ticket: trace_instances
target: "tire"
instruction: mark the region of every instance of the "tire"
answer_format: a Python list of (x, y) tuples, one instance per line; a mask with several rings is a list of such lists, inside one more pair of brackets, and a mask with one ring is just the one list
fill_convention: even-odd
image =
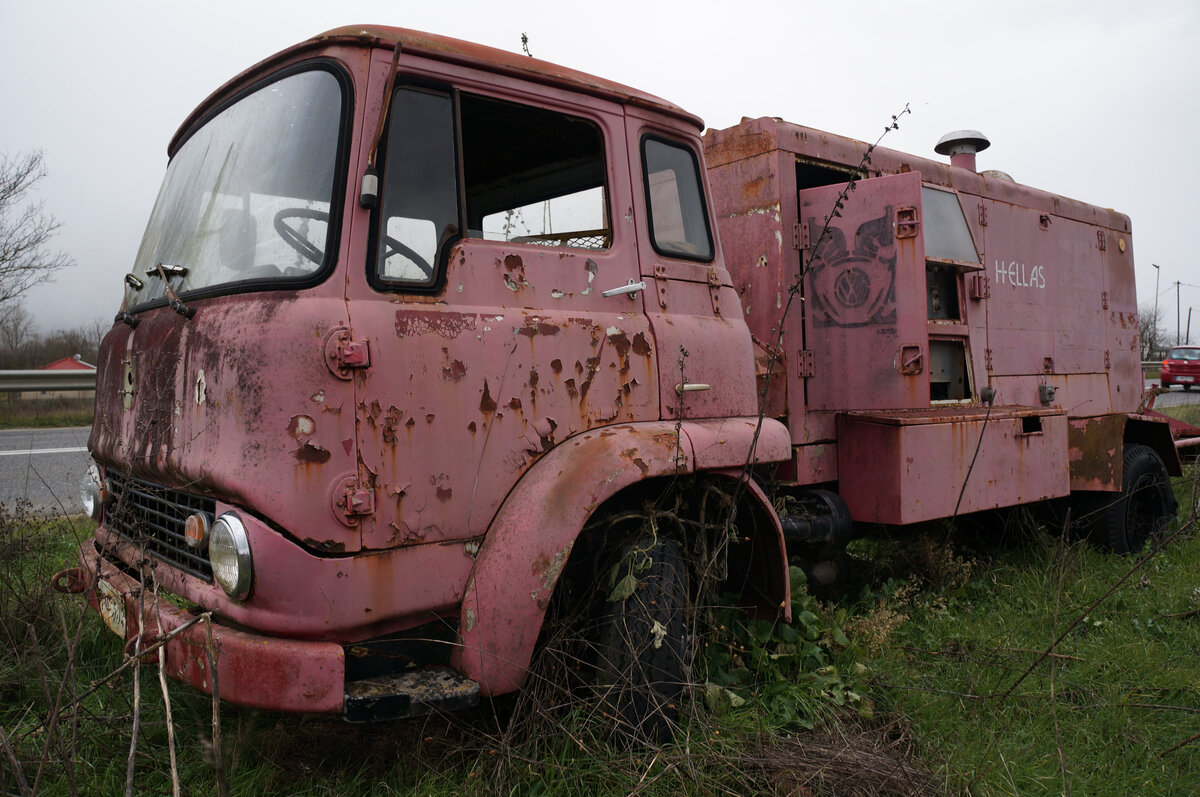
[(1150, 446), (1131, 444), (1124, 448), (1122, 491), (1118, 494), (1105, 494), (1099, 499), (1092, 530), (1093, 541), (1102, 548), (1118, 554), (1139, 552), (1150, 538), (1164, 530), (1177, 511), (1177, 504), (1165, 466), (1157, 453)]
[(1190, 392), (1192, 388), (1192, 384), (1185, 384), (1184, 383), (1183, 388), (1185, 392)]
[[(621, 547), (616, 562), (618, 580), (632, 572), (638, 581), (635, 590), (623, 600), (608, 601), (609, 570), (599, 574), (602, 594), (597, 671), (602, 700), (608, 713), (618, 720), (618, 736), (627, 736), (634, 741), (656, 743), (669, 739), (677, 721), (678, 706), (690, 668), (688, 660), (689, 638), (686, 614), (689, 594), (686, 563), (679, 541), (661, 536), (642, 535)], [(648, 556), (649, 564), (639, 572), (631, 563), (645, 564)]]

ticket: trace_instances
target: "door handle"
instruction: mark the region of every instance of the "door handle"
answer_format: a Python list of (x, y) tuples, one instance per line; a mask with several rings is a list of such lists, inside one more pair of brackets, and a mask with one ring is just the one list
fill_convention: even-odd
[(610, 289), (603, 291), (601, 295), (606, 298), (623, 294), (629, 294), (631, 299), (636, 298), (636, 293), (646, 290), (646, 285), (644, 281), (640, 281), (636, 282), (631, 278), (626, 285)]

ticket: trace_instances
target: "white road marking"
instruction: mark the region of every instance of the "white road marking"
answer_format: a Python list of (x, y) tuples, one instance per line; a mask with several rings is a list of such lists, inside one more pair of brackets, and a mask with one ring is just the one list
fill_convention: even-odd
[(29, 455), (55, 454), (62, 453), (78, 453), (87, 451), (86, 445), (82, 447), (57, 448), (41, 449), (11, 450), (0, 451), (0, 456)]

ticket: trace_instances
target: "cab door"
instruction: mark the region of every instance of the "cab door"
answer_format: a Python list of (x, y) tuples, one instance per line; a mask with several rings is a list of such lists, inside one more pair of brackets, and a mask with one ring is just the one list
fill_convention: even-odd
[(353, 333), (369, 341), (371, 365), (357, 376), (359, 480), (376, 505), (361, 521), (365, 548), (382, 548), (482, 536), (505, 496), (540, 456), (578, 433), (603, 425), (658, 418), (658, 396), (653, 353), (641, 292), (603, 293), (639, 279), (632, 229), (622, 218), (630, 203), (628, 178), (609, 164), (625, 162), (620, 107), (591, 99), (576, 105), (539, 86), (521, 87), (522, 103), (499, 97), (480, 79), (469, 87), (406, 84), (401, 76), (392, 99), (381, 164), (381, 195), (364, 285), (350, 288)]

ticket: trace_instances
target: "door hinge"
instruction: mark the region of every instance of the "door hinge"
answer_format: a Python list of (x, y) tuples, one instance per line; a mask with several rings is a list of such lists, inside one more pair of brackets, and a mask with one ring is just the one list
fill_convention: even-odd
[(1102, 309), (1106, 310), (1109, 309), (1108, 295), (1108, 291), (1102, 291)]
[(1106, 235), (1104, 230), (1097, 230), (1097, 235), (1098, 247), (1100, 251), (1106, 251)]
[(983, 203), (978, 204), (978, 213), (979, 225), (985, 228), (988, 224), (987, 206)]
[(799, 251), (805, 251), (809, 249), (811, 245), (809, 228), (807, 224), (801, 223), (797, 223), (793, 225), (793, 248)]
[(358, 522), (359, 518), (373, 514), (375, 510), (375, 493), (373, 489), (352, 476), (348, 476), (339, 483), (333, 494), (333, 502), (336, 516), (345, 524), (351, 526)]
[(919, 227), (919, 218), (916, 206), (900, 207), (896, 212), (896, 238), (913, 238), (917, 236)]
[(350, 331), (343, 327), (337, 327), (327, 336), (325, 344), (325, 357), (328, 368), (338, 378), (349, 380), (352, 376), (352, 370), (370, 368), (369, 341), (352, 339)]
[(970, 278), (969, 297), (973, 300), (982, 301), (990, 298), (990, 282), (987, 276), (980, 274), (975, 274)]
[(1110, 351), (1106, 350), (1104, 357), (1104, 365), (1106, 370), (1111, 370), (1111, 360)]
[(667, 298), (668, 275), (666, 267), (662, 265), (655, 265), (654, 270), (655, 281), (660, 308), (666, 309), (668, 305)]
[(984, 353), (985, 353), (985, 370), (989, 372), (993, 371), (993, 353), (991, 349), (987, 348)]
[(721, 316), (720, 303), (721, 280), (719, 275), (715, 269), (709, 268), (707, 272), (707, 282), (713, 314), (717, 316)]
[(802, 350), (798, 352), (798, 358), (799, 378), (815, 378), (815, 352), (812, 350)]

